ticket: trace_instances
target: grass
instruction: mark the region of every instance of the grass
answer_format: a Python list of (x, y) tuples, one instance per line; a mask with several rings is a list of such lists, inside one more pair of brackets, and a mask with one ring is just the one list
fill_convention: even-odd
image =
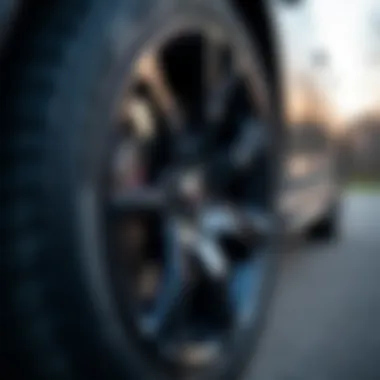
[(353, 191), (357, 191), (369, 193), (380, 193), (380, 181), (353, 181), (348, 185), (348, 189)]

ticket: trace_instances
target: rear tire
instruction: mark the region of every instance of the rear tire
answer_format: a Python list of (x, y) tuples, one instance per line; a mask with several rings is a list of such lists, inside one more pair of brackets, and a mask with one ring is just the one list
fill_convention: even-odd
[(323, 217), (308, 230), (307, 236), (311, 242), (329, 242), (337, 240), (339, 236), (340, 207), (337, 201)]

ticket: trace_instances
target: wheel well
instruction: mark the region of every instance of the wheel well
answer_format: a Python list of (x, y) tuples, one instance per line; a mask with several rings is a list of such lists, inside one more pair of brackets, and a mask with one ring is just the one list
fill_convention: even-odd
[(276, 88), (279, 84), (279, 69), (277, 66), (276, 51), (277, 53), (274, 29), (268, 5), (267, 5), (265, 0), (258, 0), (254, 1), (250, 0), (230, 0), (231, 3), (236, 10), (246, 26), (257, 41), (262, 58), (267, 71), (268, 78)]
[[(276, 44), (274, 32), (274, 28), (266, 0), (229, 0), (233, 7), (236, 10), (246, 26), (258, 42), (260, 52), (265, 66), (267, 70), (267, 74), (273, 85), (278, 86), (279, 84), (279, 71), (277, 66), (276, 51)], [(11, 10), (15, 10), (16, 4), (19, 5), (23, 2), (19, 0), (10, 1), (8, 0), (0, 7), (0, 29), (2, 29), (7, 18), (11, 12)], [(13, 7), (9, 6), (13, 3)]]

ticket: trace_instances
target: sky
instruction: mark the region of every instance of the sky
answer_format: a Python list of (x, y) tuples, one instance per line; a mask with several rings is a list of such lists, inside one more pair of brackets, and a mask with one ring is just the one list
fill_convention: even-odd
[[(313, 81), (318, 85), (324, 96), (340, 119), (344, 121), (366, 112), (380, 108), (380, 0), (303, 0), (302, 6), (286, 7), (276, 4), (275, 13), (281, 31), (280, 36), (283, 49), (288, 77), (294, 80), (302, 74), (313, 76)], [(314, 51), (325, 51), (328, 56), (328, 64), (324, 67), (313, 67), (311, 58)]]

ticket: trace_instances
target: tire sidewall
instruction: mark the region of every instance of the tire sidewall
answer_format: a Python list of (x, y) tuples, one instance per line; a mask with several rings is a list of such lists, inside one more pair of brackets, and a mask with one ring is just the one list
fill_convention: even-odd
[[(54, 262), (49, 263), (50, 276), (63, 285), (57, 295), (62, 301), (54, 314), (61, 314), (60, 318), (51, 321), (52, 333), (57, 341), (64, 342), (62, 349), (72, 366), (79, 369), (80, 373), (91, 374), (97, 378), (121, 379), (128, 375), (136, 379), (168, 379), (165, 369), (147, 362), (146, 357), (126, 334), (112, 298), (105, 263), (105, 249), (102, 201), (111, 125), (115, 116), (115, 108), (125, 85), (119, 78), (126, 78), (141, 47), (166, 20), (191, 13), (217, 22), (221, 19), (231, 20), (225, 11), (216, 7), (212, 3), (194, 6), (192, 1), (177, 2), (182, 5), (160, 5), (153, 1), (94, 1), (93, 5), (68, 43), (64, 56), (54, 75), (55, 89), (49, 101), (45, 117), (48, 128), (45, 135), (45, 180), (43, 184), (45, 217), (49, 248), (57, 257), (59, 263), (64, 259), (71, 264), (58, 267)], [(204, 377), (211, 378), (234, 378), (248, 359), (253, 338), (258, 334), (259, 323), (248, 332), (245, 344), (240, 346), (227, 362)], [(269, 299), (274, 277), (269, 275), (262, 294), (263, 302)], [(69, 322), (71, 329), (61, 327)], [(68, 316), (66, 322), (62, 315)], [(92, 363), (89, 369), (88, 360)]]

